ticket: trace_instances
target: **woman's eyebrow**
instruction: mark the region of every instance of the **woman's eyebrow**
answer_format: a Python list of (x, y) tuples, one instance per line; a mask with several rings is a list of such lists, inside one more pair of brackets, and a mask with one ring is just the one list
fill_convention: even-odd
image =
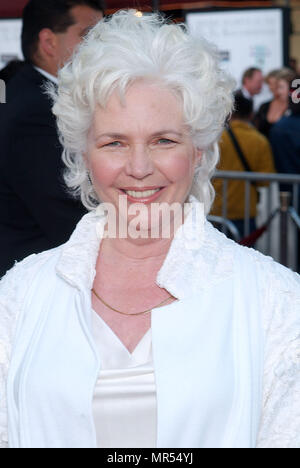
[(105, 137), (108, 137), (118, 139), (125, 138), (126, 136), (126, 135), (118, 133), (113, 133), (107, 132), (109, 133), (105, 133), (97, 135), (96, 138), (97, 139)]
[(180, 132), (170, 129), (165, 129), (154, 133), (154, 134), (150, 135), (153, 137), (159, 136), (165, 134), (172, 134), (178, 136), (178, 137), (182, 137), (184, 133)]
[[(173, 134), (179, 137), (183, 137), (183, 133), (170, 129), (162, 129), (164, 130), (157, 131), (150, 135), (150, 137), (155, 137), (167, 134)], [(100, 134), (96, 136), (96, 139), (99, 139), (104, 137), (108, 137), (118, 139), (125, 138), (128, 136), (127, 135), (119, 133), (109, 132), (101, 134)]]

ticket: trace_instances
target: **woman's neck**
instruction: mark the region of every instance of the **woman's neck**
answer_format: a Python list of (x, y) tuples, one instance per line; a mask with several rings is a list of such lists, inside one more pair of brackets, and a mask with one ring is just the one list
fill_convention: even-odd
[[(129, 235), (125, 237), (106, 237), (102, 243), (102, 251), (111, 255), (118, 256), (121, 260), (134, 261), (139, 262), (140, 260), (144, 261), (149, 259), (150, 263), (154, 261), (160, 262), (166, 255), (170, 247), (176, 231), (184, 222), (186, 213), (180, 212), (175, 215), (175, 219), (169, 224), (165, 234), (165, 230), (160, 227), (159, 232), (164, 233), (159, 237), (152, 236), (152, 231), (142, 233), (146, 236), (142, 237), (134, 238)], [(108, 232), (108, 224), (106, 224), (104, 230)]]
[(103, 252), (112, 255), (118, 256), (122, 259), (130, 261), (130, 260), (135, 261), (150, 259), (154, 260), (157, 259), (158, 261), (165, 257), (170, 247), (173, 238), (147, 239), (114, 238), (103, 240)]
[(283, 107), (286, 106), (287, 108), (288, 104), (287, 101), (285, 97), (275, 97), (275, 100), (274, 98), (273, 103), (275, 103)]

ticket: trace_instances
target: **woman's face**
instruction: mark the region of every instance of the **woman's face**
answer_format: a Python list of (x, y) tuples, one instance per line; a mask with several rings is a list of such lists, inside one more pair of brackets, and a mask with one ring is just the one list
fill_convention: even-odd
[(276, 93), (277, 85), (277, 81), (276, 77), (269, 77), (267, 83), (270, 90), (273, 95), (277, 94)]
[(281, 99), (284, 100), (288, 101), (289, 91), (289, 85), (287, 81), (283, 79), (279, 79), (277, 82), (276, 96)]
[[(88, 138), (86, 161), (96, 191), (102, 202), (112, 203), (116, 209), (117, 215), (130, 220), (127, 210), (119, 205), (119, 196), (126, 196), (128, 207), (133, 203), (142, 203), (147, 209), (147, 222), (151, 222), (151, 204), (156, 203), (169, 203), (178, 202), (182, 204), (186, 201), (192, 185), (195, 166), (200, 163), (201, 152), (194, 148), (190, 134), (184, 123), (181, 102), (173, 93), (161, 86), (140, 81), (130, 86), (125, 97), (125, 102), (121, 104), (118, 93), (114, 92), (108, 101), (105, 108), (98, 107), (95, 112)], [(158, 189), (154, 196), (148, 191)], [(148, 192), (144, 194), (131, 192)]]

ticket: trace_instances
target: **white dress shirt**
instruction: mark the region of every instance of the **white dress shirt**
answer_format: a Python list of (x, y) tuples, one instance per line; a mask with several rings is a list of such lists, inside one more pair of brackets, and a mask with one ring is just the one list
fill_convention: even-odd
[(152, 352), (151, 327), (144, 335), (131, 354), (114, 332), (94, 310), (92, 320), (93, 334), (101, 360), (101, 368), (95, 388), (93, 402), (93, 413), (95, 424), (98, 448), (156, 448), (157, 409), (155, 380)]
[(245, 98), (253, 102), (253, 97), (245, 87), (242, 87), (242, 93)]
[(34, 68), (41, 74), (49, 80), (53, 82), (54, 84), (58, 85), (58, 81), (57, 77), (36, 66)]

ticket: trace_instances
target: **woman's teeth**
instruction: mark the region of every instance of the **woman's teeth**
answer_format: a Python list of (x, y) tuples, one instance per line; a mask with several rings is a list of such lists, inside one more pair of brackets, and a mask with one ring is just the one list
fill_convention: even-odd
[(129, 190), (124, 192), (131, 196), (137, 198), (143, 198), (151, 196), (155, 193), (161, 189), (159, 187), (158, 189), (145, 191), (141, 192), (142, 191), (131, 191)]

